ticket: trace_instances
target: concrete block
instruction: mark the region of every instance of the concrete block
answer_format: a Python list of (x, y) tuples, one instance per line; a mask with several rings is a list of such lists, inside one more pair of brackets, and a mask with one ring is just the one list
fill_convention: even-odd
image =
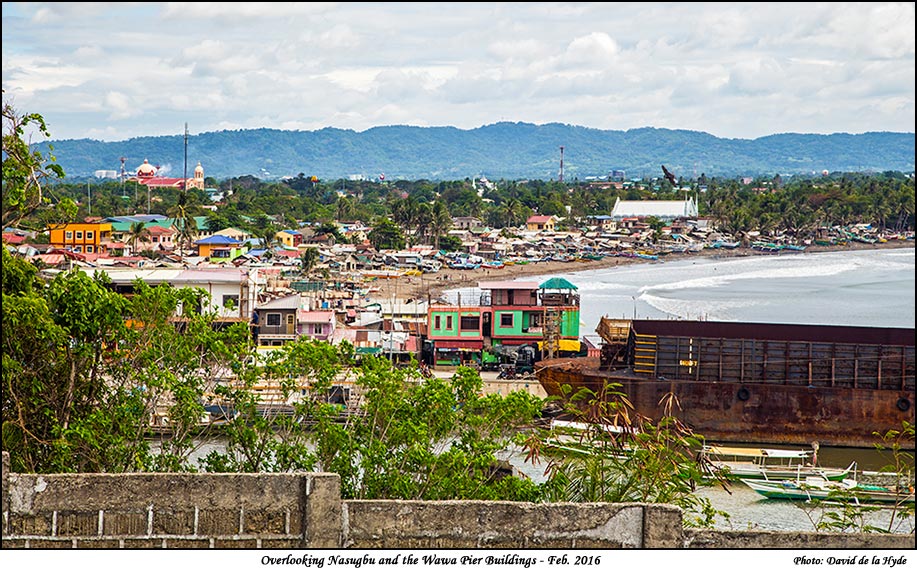
[(302, 510), (303, 518), (302, 527), (303, 547), (314, 548), (336, 548), (341, 547), (342, 537), (342, 505), (340, 491), (340, 476), (332, 473), (312, 473), (305, 475), (302, 484)]
[(103, 535), (108, 536), (144, 536), (148, 535), (148, 528), (149, 520), (148, 511), (138, 511), (108, 510), (103, 512)]
[(191, 506), (183, 510), (175, 509), (155, 508), (153, 512), (152, 523), (152, 534), (155, 536), (170, 535), (179, 536), (190, 536), (195, 534), (195, 512)]
[(99, 511), (59, 511), (57, 514), (57, 528), (56, 535), (63, 537), (67, 536), (90, 537), (95, 537), (99, 536)]
[(58, 540), (50, 539), (30, 539), (28, 542), (28, 547), (32, 549), (72, 549), (74, 546), (74, 539), (68, 539), (62, 539)]
[(168, 538), (163, 540), (163, 547), (168, 548), (186, 549), (205, 548), (210, 548), (210, 539), (197, 539), (175, 538)]
[(239, 534), (240, 526), (240, 511), (237, 507), (235, 510), (229, 509), (199, 509), (197, 536), (229, 536)]
[(683, 514), (681, 509), (675, 506), (658, 504), (660, 505), (648, 505), (644, 506), (643, 539), (643, 548), (680, 548), (683, 544)]
[(217, 549), (233, 549), (237, 548), (250, 549), (258, 548), (258, 540), (253, 538), (243, 539), (224, 539), (218, 538), (214, 540), (213, 546)]
[(9, 515), (9, 531), (12, 536), (52, 536), (52, 514), (48, 513), (36, 514), (14, 514)]
[(115, 549), (120, 548), (120, 539), (88, 539), (76, 538), (76, 548), (93, 549)]
[(124, 548), (131, 549), (146, 549), (163, 548), (163, 539), (159, 538), (129, 538), (124, 540)]
[(287, 533), (286, 526), (286, 513), (280, 513), (272, 511), (262, 510), (245, 510), (242, 516), (242, 534), (249, 535), (270, 535), (283, 534)]

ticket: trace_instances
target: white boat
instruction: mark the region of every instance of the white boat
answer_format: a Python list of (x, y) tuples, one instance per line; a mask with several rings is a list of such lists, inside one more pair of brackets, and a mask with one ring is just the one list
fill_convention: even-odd
[(855, 460), (847, 468), (825, 467), (817, 465), (817, 444), (813, 444), (813, 448), (800, 450), (745, 447), (705, 446), (700, 453), (712, 470), (730, 479), (782, 480), (787, 479), (804, 479), (808, 477), (818, 477), (833, 481), (839, 481), (848, 477), (855, 470), (856, 464)]
[(772, 499), (790, 500), (851, 502), (857, 504), (914, 504), (915, 497), (913, 486), (909, 489), (860, 484), (850, 478), (837, 482), (829, 481), (820, 477), (808, 477), (802, 480), (779, 481), (769, 481), (742, 479), (743, 483), (765, 497)]

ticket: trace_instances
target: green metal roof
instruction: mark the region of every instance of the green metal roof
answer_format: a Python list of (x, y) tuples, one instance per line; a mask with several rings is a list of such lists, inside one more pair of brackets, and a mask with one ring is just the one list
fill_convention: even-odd
[(539, 286), (539, 289), (562, 290), (576, 290), (579, 288), (563, 278), (555, 277), (546, 281)]

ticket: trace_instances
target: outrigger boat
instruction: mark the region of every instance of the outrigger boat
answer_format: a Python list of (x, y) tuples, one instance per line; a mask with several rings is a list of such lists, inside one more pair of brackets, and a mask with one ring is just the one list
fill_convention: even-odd
[(908, 489), (859, 484), (855, 480), (845, 479), (839, 482), (828, 481), (819, 477), (809, 477), (803, 480), (774, 482), (758, 480), (742, 479), (743, 483), (762, 495), (770, 499), (792, 500), (852, 502), (856, 504), (915, 504), (915, 495), (913, 487)]
[(808, 477), (819, 477), (831, 481), (840, 481), (849, 477), (856, 467), (855, 461), (845, 468), (823, 467), (817, 465), (817, 443), (813, 443), (813, 448), (799, 450), (744, 447), (706, 446), (702, 449), (701, 454), (713, 469), (730, 480), (746, 479), (767, 480), (804, 479)]

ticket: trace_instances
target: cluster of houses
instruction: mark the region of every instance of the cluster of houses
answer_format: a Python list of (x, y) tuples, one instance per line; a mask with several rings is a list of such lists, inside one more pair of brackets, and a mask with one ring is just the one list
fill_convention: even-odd
[[(397, 251), (376, 251), (366, 238), (371, 229), (358, 222), (338, 222), (339, 234), (348, 240), (339, 244), (331, 234), (317, 234), (312, 224), (278, 231), (269, 244), (236, 227), (207, 232), (204, 217), (199, 218), (191, 249), (179, 247), (175, 220), (156, 214), (118, 216), (60, 225), (51, 230), (48, 244), (38, 244), (31, 234), (7, 228), (2, 237), (6, 248), (37, 263), (48, 274), (76, 267), (105, 270), (117, 291), (129, 295), (137, 279), (152, 285), (167, 283), (175, 287), (201, 288), (209, 294), (208, 308), (223, 322), (248, 322), (260, 348), (266, 351), (300, 338), (352, 343), (359, 354), (383, 354), (396, 361), (409, 361), (413, 355), (431, 366), (473, 362), (483, 367), (517, 358), (522, 353), (586, 352), (579, 337), (579, 301), (574, 284), (551, 282), (483, 282), (470, 298), (444, 302), (430, 297), (374, 296), (374, 281), (408, 273), (435, 280), (438, 273), (487, 265), (529, 264), (542, 260), (571, 261), (623, 255), (655, 257), (668, 252), (692, 252), (707, 247), (734, 247), (739, 243), (708, 228), (691, 198), (684, 201), (619, 201), (611, 215), (589, 217), (585, 228), (558, 231), (556, 217), (535, 214), (519, 229), (490, 229), (475, 217), (455, 217), (450, 233), (462, 243), (459, 252), (443, 252), (424, 244)], [(309, 273), (302, 268), (307, 249), (317, 249)], [(666, 222), (660, 234), (645, 222), (649, 216)]]

